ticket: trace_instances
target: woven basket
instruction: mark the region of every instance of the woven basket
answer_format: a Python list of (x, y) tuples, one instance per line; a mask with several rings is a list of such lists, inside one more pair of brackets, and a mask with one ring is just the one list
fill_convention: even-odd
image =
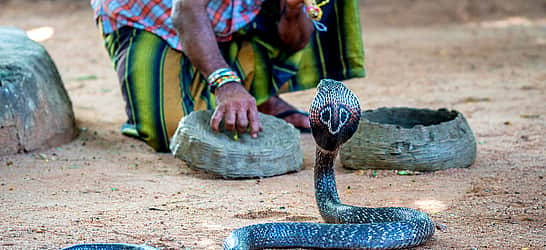
[(247, 133), (239, 134), (237, 140), (234, 132), (224, 131), (217, 133), (210, 128), (209, 122), (213, 111), (196, 111), (182, 119), (171, 141), (170, 148), (174, 156), (186, 162), (189, 167), (215, 174), (224, 178), (243, 178), (266, 177), (279, 175), (300, 170), (303, 165), (303, 154), (300, 144), (300, 134), (298, 130), (283, 120), (264, 114), (259, 115), (263, 130), (255, 140)]
[(343, 166), (352, 169), (387, 169), (425, 171), (432, 171), (453, 168), (469, 167), (476, 159), (476, 142), (472, 131), (466, 120), (460, 112), (443, 109), (435, 110), (407, 108), (383, 108), (363, 112), (358, 130), (355, 134), (342, 148), (340, 154), (340, 159)]

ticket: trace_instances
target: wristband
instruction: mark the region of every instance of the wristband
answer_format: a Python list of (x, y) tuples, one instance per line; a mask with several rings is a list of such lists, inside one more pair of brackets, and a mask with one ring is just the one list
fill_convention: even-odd
[(242, 81), (236, 72), (228, 68), (221, 68), (211, 73), (207, 78), (207, 79), (211, 92), (214, 93), (216, 89), (226, 84), (231, 82), (235, 82), (241, 84)]

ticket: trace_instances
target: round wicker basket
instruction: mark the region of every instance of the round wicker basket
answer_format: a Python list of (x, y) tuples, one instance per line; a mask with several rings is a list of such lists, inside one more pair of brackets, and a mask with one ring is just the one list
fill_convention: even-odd
[(303, 165), (303, 152), (300, 145), (300, 134), (298, 130), (283, 120), (268, 115), (260, 114), (260, 119), (263, 129), (258, 138), (254, 139), (248, 133), (238, 134), (228, 131), (214, 132), (210, 127), (209, 123), (213, 110), (194, 112), (182, 119), (171, 141), (170, 148), (174, 156), (185, 161), (189, 167), (215, 174), (224, 178), (244, 178), (265, 177), (279, 175), (300, 170)]
[(342, 148), (340, 154), (340, 159), (343, 166), (352, 169), (387, 169), (425, 171), (432, 171), (450, 168), (456, 168), (469, 167), (476, 159), (476, 142), (472, 131), (466, 120), (461, 113), (444, 109), (434, 110), (399, 107), (401, 108), (382, 108), (363, 112), (358, 130), (355, 134)]

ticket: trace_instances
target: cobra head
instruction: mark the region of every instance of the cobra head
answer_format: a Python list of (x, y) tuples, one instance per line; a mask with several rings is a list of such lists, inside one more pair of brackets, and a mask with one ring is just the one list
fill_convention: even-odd
[(324, 150), (335, 151), (353, 135), (357, 129), (360, 119), (361, 112), (359, 100), (356, 95), (341, 82), (329, 79), (322, 79), (317, 88), (317, 93), (310, 107), (310, 122), (313, 136), (317, 145)]

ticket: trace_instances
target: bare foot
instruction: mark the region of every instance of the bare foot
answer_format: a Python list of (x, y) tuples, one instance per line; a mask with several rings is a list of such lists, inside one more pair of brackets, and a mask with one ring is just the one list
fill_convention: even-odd
[[(297, 108), (288, 103), (277, 96), (273, 96), (265, 102), (258, 106), (258, 110), (263, 113), (275, 116), (289, 110), (297, 110)], [(295, 113), (282, 118), (287, 122), (292, 124), (296, 127), (305, 129), (309, 129), (310, 127), (309, 117), (303, 114), (299, 113)]]

